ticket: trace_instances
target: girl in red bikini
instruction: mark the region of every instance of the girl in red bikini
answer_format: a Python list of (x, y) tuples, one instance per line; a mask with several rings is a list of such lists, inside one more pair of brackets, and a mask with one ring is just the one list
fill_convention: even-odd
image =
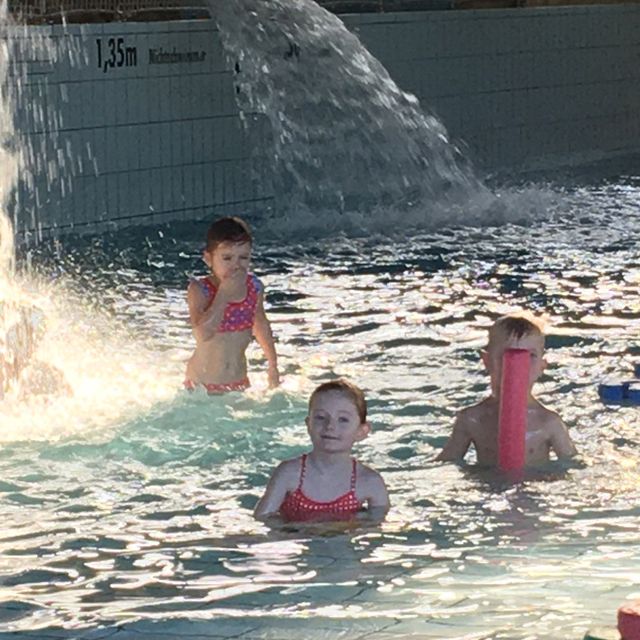
[(351, 454), (354, 443), (365, 438), (371, 429), (366, 419), (366, 403), (363, 392), (355, 385), (342, 379), (321, 384), (311, 395), (306, 423), (313, 447), (311, 452), (282, 463), (274, 471), (263, 496), (256, 506), (254, 516), (260, 520), (279, 514), (283, 520), (297, 522), (331, 520), (351, 520), (364, 514), (368, 519), (381, 520), (389, 509), (389, 498), (384, 482), (379, 473), (355, 460)]
[(203, 258), (210, 270), (210, 275), (190, 282), (188, 289), (188, 302), (190, 319), (197, 346), (187, 365), (184, 387), (191, 391), (202, 386), (210, 395), (243, 390), (249, 386), (245, 353), (253, 334), (261, 347), (268, 363), (268, 379), (270, 388), (279, 385), (277, 357), (270, 325), (264, 310), (264, 292), (262, 284), (249, 270), (252, 245), (252, 239), (247, 223), (235, 217), (225, 217), (214, 222), (209, 228)]

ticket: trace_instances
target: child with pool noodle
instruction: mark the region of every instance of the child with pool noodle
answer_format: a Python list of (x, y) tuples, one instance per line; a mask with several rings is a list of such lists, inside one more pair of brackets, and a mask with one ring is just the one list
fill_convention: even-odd
[(529, 369), (527, 389), (526, 422), (524, 461), (525, 466), (541, 465), (549, 461), (552, 450), (558, 458), (568, 458), (577, 453), (567, 429), (558, 414), (543, 406), (532, 394), (533, 385), (542, 373), (546, 365), (544, 358), (544, 334), (538, 322), (523, 315), (508, 315), (500, 318), (490, 327), (488, 345), (482, 353), (482, 358), (490, 377), (491, 387), (490, 396), (482, 401), (459, 412), (453, 426), (453, 432), (437, 459), (443, 461), (459, 461), (463, 459), (470, 446), (474, 444), (478, 464), (482, 466), (503, 466), (500, 462), (499, 430), (500, 422), (500, 405), (504, 354), (512, 349), (528, 351), (529, 355)]

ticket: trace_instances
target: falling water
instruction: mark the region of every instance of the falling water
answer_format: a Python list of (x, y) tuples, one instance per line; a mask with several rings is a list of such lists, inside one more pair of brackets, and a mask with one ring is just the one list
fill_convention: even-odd
[(15, 147), (15, 141), (12, 114), (12, 97), (10, 78), (10, 66), (9, 45), (7, 35), (8, 24), (6, 0), (0, 6), (0, 287), (4, 287), (5, 282), (14, 269), (14, 242), (12, 224), (7, 212), (9, 202), (18, 174), (18, 158)]
[(343, 24), (341, 20), (311, 0), (229, 0), (212, 5), (224, 45), (235, 68), (239, 104), (247, 119), (257, 112), (269, 120), (277, 172), (274, 191), (282, 196), (279, 206), (298, 211), (302, 208), (347, 212), (362, 211), (378, 206), (400, 209), (426, 202), (465, 199), (484, 189), (449, 138), (446, 129), (436, 117), (422, 108), (415, 97), (401, 90), (382, 65)]
[(257, 170), (264, 181), (265, 167), (270, 167), (276, 210), (269, 222), (273, 233), (314, 232), (320, 235), (339, 231), (392, 234), (410, 229), (431, 229), (454, 224), (493, 225), (508, 222), (526, 223), (545, 216), (557, 197), (545, 188), (521, 188), (489, 189), (475, 174), (470, 161), (451, 140), (442, 122), (414, 97), (400, 89), (384, 67), (337, 17), (311, 0), (228, 0), (210, 3), (230, 65), (235, 71), (237, 102), (253, 143)]
[(11, 77), (10, 52), (8, 33), (9, 28), (7, 5), (5, 0), (0, 6), (0, 398), (3, 398), (6, 385), (7, 370), (5, 364), (9, 359), (7, 348), (8, 329), (16, 320), (16, 302), (19, 296), (19, 290), (15, 283), (14, 275), (15, 265), (15, 252), (13, 226), (8, 211), (9, 203), (13, 193), (18, 174), (18, 154), (13, 122), (14, 84)]

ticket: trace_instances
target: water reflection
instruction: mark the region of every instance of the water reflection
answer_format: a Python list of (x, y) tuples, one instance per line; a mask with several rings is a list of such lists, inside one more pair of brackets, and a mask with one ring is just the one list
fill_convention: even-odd
[[(179, 392), (184, 361), (191, 344), (183, 300), (189, 274), (200, 271), (200, 248), (183, 229), (146, 229), (115, 236), (70, 241), (63, 251), (43, 245), (29, 257), (37, 268), (36, 291), (55, 290), (44, 307), (51, 321), (47, 350), (69, 377), (75, 395), (46, 404), (3, 404), (0, 499), (3, 517), (0, 545), (8, 606), (3, 623), (22, 630), (39, 626), (125, 623), (171, 615), (196, 620), (221, 615), (237, 633), (283, 617), (343, 628), (457, 637), (466, 632), (492, 637), (553, 637), (559, 627), (578, 634), (592, 622), (604, 624), (633, 586), (640, 560), (636, 531), (640, 484), (635, 408), (600, 406), (595, 387), (602, 377), (631, 374), (638, 353), (630, 338), (640, 322), (637, 304), (637, 184), (623, 188), (576, 189), (542, 222), (526, 227), (455, 229), (386, 238), (297, 239), (283, 247), (267, 237), (256, 245), (255, 269), (264, 279), (285, 377), (284, 389), (271, 393), (257, 374), (251, 394), (214, 399)], [(458, 408), (481, 399), (488, 386), (478, 355), (494, 315), (523, 306), (549, 315), (548, 370), (538, 387), (540, 398), (562, 414), (581, 453), (581, 463), (565, 466), (555, 463), (515, 485), (483, 470), (433, 463)], [(336, 373), (361, 381), (369, 396), (373, 432), (356, 454), (383, 472), (394, 506), (382, 527), (312, 535), (303, 529), (267, 529), (250, 515), (275, 463), (306, 450), (305, 401), (316, 382)], [(257, 350), (250, 352), (251, 370), (257, 370)]]

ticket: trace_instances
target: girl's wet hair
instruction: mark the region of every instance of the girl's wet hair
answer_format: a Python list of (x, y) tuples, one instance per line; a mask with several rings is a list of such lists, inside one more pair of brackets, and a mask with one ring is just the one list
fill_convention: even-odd
[(487, 348), (491, 347), (499, 340), (511, 337), (518, 339), (528, 335), (538, 335), (544, 338), (544, 334), (542, 322), (532, 316), (518, 315), (508, 315), (498, 318), (490, 328)]
[(309, 400), (309, 410), (310, 412), (314, 401), (321, 393), (333, 391), (337, 391), (342, 393), (352, 400), (357, 409), (358, 415), (361, 423), (366, 422), (367, 416), (367, 406), (365, 397), (363, 392), (358, 386), (343, 378), (339, 378), (324, 383), (318, 386), (312, 393)]
[(207, 238), (206, 249), (211, 252), (218, 245), (223, 242), (238, 243), (252, 243), (252, 237), (249, 227), (245, 221), (238, 217), (223, 217), (211, 224), (207, 232)]

